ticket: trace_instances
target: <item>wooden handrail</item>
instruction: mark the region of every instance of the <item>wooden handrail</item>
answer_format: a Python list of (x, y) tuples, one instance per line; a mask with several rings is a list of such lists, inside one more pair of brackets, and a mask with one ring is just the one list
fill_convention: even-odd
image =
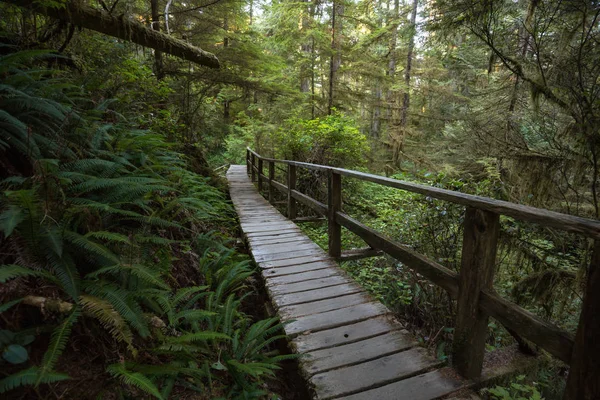
[[(584, 361), (590, 357), (600, 358), (600, 348), (594, 339), (600, 335), (599, 319), (600, 305), (594, 298), (600, 291), (599, 273), (600, 254), (600, 239), (595, 245), (583, 307), (582, 315), (576, 338), (570, 333), (546, 321), (495, 293), (492, 284), (500, 214), (596, 239), (600, 238), (600, 222), (598, 221), (516, 204), (398, 180), (352, 170), (287, 160), (262, 157), (248, 147), (246, 159), (248, 173), (254, 181), (257, 173), (260, 184), (269, 184), (269, 201), (273, 201), (272, 189), (287, 195), (288, 215), (296, 216), (296, 200), (328, 219), (329, 252), (331, 256), (341, 259), (341, 241), (339, 230), (343, 226), (363, 239), (373, 251), (373, 256), (383, 252), (402, 262), (448, 292), (452, 298), (457, 299), (457, 316), (454, 339), (454, 367), (466, 378), (477, 378), (481, 373), (487, 330), (488, 316), (492, 316), (512, 331), (534, 343), (555, 357), (571, 366), (566, 399), (583, 399), (600, 397), (600, 387), (593, 382), (600, 382), (600, 373), (596, 363)], [(467, 206), (460, 275), (365, 225), (342, 212), (341, 177), (350, 177)], [(303, 168), (328, 173), (328, 204), (321, 203), (296, 189), (296, 168)], [(273, 172), (277, 163), (287, 165), (287, 185), (276, 181)], [(269, 177), (263, 175), (262, 162), (269, 162)], [(585, 395), (575, 386), (587, 385)], [(594, 354), (587, 354), (585, 349), (593, 349)], [(571, 357), (573, 354), (586, 356)]]

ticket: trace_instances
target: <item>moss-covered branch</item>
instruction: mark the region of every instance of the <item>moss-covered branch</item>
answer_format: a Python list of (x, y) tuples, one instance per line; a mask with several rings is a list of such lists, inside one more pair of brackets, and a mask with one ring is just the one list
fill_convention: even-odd
[(140, 23), (130, 20), (123, 16), (113, 16), (107, 13), (73, 1), (68, 2), (65, 7), (60, 9), (40, 6), (32, 0), (0, 0), (12, 4), (70, 23), (111, 36), (126, 40), (170, 54), (195, 63), (213, 68), (219, 68), (219, 61), (215, 55), (165, 34), (149, 29)]

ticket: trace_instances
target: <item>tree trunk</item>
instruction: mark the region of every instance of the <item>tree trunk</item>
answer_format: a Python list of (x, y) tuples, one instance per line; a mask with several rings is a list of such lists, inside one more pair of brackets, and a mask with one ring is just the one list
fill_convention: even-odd
[(306, 32), (310, 27), (311, 22), (310, 19), (310, 4), (308, 0), (305, 0), (306, 7), (302, 10), (301, 27), (302, 34), (304, 42), (301, 46), (302, 58), (300, 68), (300, 75), (301, 80), (300, 85), (300, 89), (302, 93), (307, 93), (310, 91), (310, 87), (311, 77), (310, 79), (311, 72), (308, 67), (309, 61), (312, 57), (311, 40), (306, 34)]
[(59, 9), (39, 6), (32, 0), (0, 0), (11, 4), (30, 9), (36, 12), (70, 23), (111, 36), (125, 40), (188, 60), (195, 63), (213, 68), (219, 68), (220, 64), (215, 55), (159, 32), (147, 28), (140, 23), (128, 19), (123, 16), (113, 16), (85, 5), (72, 1), (66, 4), (64, 8)]
[[(414, 46), (415, 45), (416, 25), (416, 18), (418, 6), (418, 0), (413, 0), (413, 6), (411, 15), (410, 26), (411, 30), (409, 40), (407, 56), (407, 62), (405, 72), (405, 89), (401, 111), (400, 121), (400, 125), (403, 131), (407, 124), (407, 119), (410, 102), (410, 94), (409, 94)], [(400, 150), (402, 150), (403, 142), (400, 142)]]
[[(158, 0), (151, 0), (151, 7), (152, 29), (157, 32), (160, 32), (159, 9), (158, 8)], [(164, 76), (162, 53), (160, 50), (154, 50), (155, 64), (154, 66), (156, 75), (158, 80), (161, 80)]]
[(344, 5), (334, 0), (332, 7), (332, 43), (331, 48), (332, 52), (330, 62), (329, 86), (328, 115), (331, 115), (334, 104), (334, 96), (337, 76), (336, 75), (341, 63), (341, 31), (342, 29), (341, 16), (344, 10)]

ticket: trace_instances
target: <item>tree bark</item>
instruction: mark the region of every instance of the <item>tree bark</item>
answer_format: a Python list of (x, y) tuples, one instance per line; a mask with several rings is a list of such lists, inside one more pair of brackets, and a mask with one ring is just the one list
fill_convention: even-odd
[[(151, 0), (151, 7), (152, 29), (157, 32), (160, 32), (159, 9), (158, 6), (158, 0)], [(159, 81), (164, 78), (163, 60), (161, 50), (154, 50), (155, 64), (155, 73)]]
[(407, 62), (405, 72), (405, 89), (401, 111), (400, 121), (400, 125), (402, 129), (406, 128), (408, 111), (410, 104), (410, 96), (409, 92), (411, 76), (412, 64), (415, 41), (416, 29), (416, 17), (418, 6), (418, 0), (413, 0), (413, 5), (410, 22), (411, 28), (408, 47), (407, 58)]
[(332, 52), (330, 62), (329, 86), (328, 115), (331, 115), (334, 104), (334, 98), (336, 75), (341, 63), (341, 16), (343, 13), (344, 5), (337, 2), (342, 0), (334, 0), (332, 7), (332, 43), (331, 48)]
[(59, 9), (39, 6), (32, 0), (0, 0), (4, 2), (19, 6), (48, 16), (114, 37), (125, 40), (188, 60), (197, 64), (213, 68), (220, 68), (219, 61), (215, 55), (159, 32), (147, 28), (140, 23), (129, 20), (123, 16), (113, 16), (85, 5), (71, 1), (63, 8)]

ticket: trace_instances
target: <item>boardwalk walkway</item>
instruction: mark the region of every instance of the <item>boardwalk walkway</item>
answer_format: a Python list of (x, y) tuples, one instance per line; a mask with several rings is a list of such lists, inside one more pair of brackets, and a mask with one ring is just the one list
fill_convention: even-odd
[(232, 165), (227, 173), (232, 201), (239, 216), (241, 227), (250, 247), (251, 252), (263, 275), (271, 299), (283, 321), (293, 320), (285, 328), (293, 350), (306, 356), (301, 358), (301, 372), (308, 381), (316, 399), (381, 400), (427, 400), (451, 396), (465, 386), (466, 382), (457, 377), (455, 373), (418, 346), (415, 340), (391, 315), (386, 307), (373, 299), (338, 267), (335, 261), (305, 235), (296, 225), (281, 214), (261, 196), (246, 174), (246, 165)]

